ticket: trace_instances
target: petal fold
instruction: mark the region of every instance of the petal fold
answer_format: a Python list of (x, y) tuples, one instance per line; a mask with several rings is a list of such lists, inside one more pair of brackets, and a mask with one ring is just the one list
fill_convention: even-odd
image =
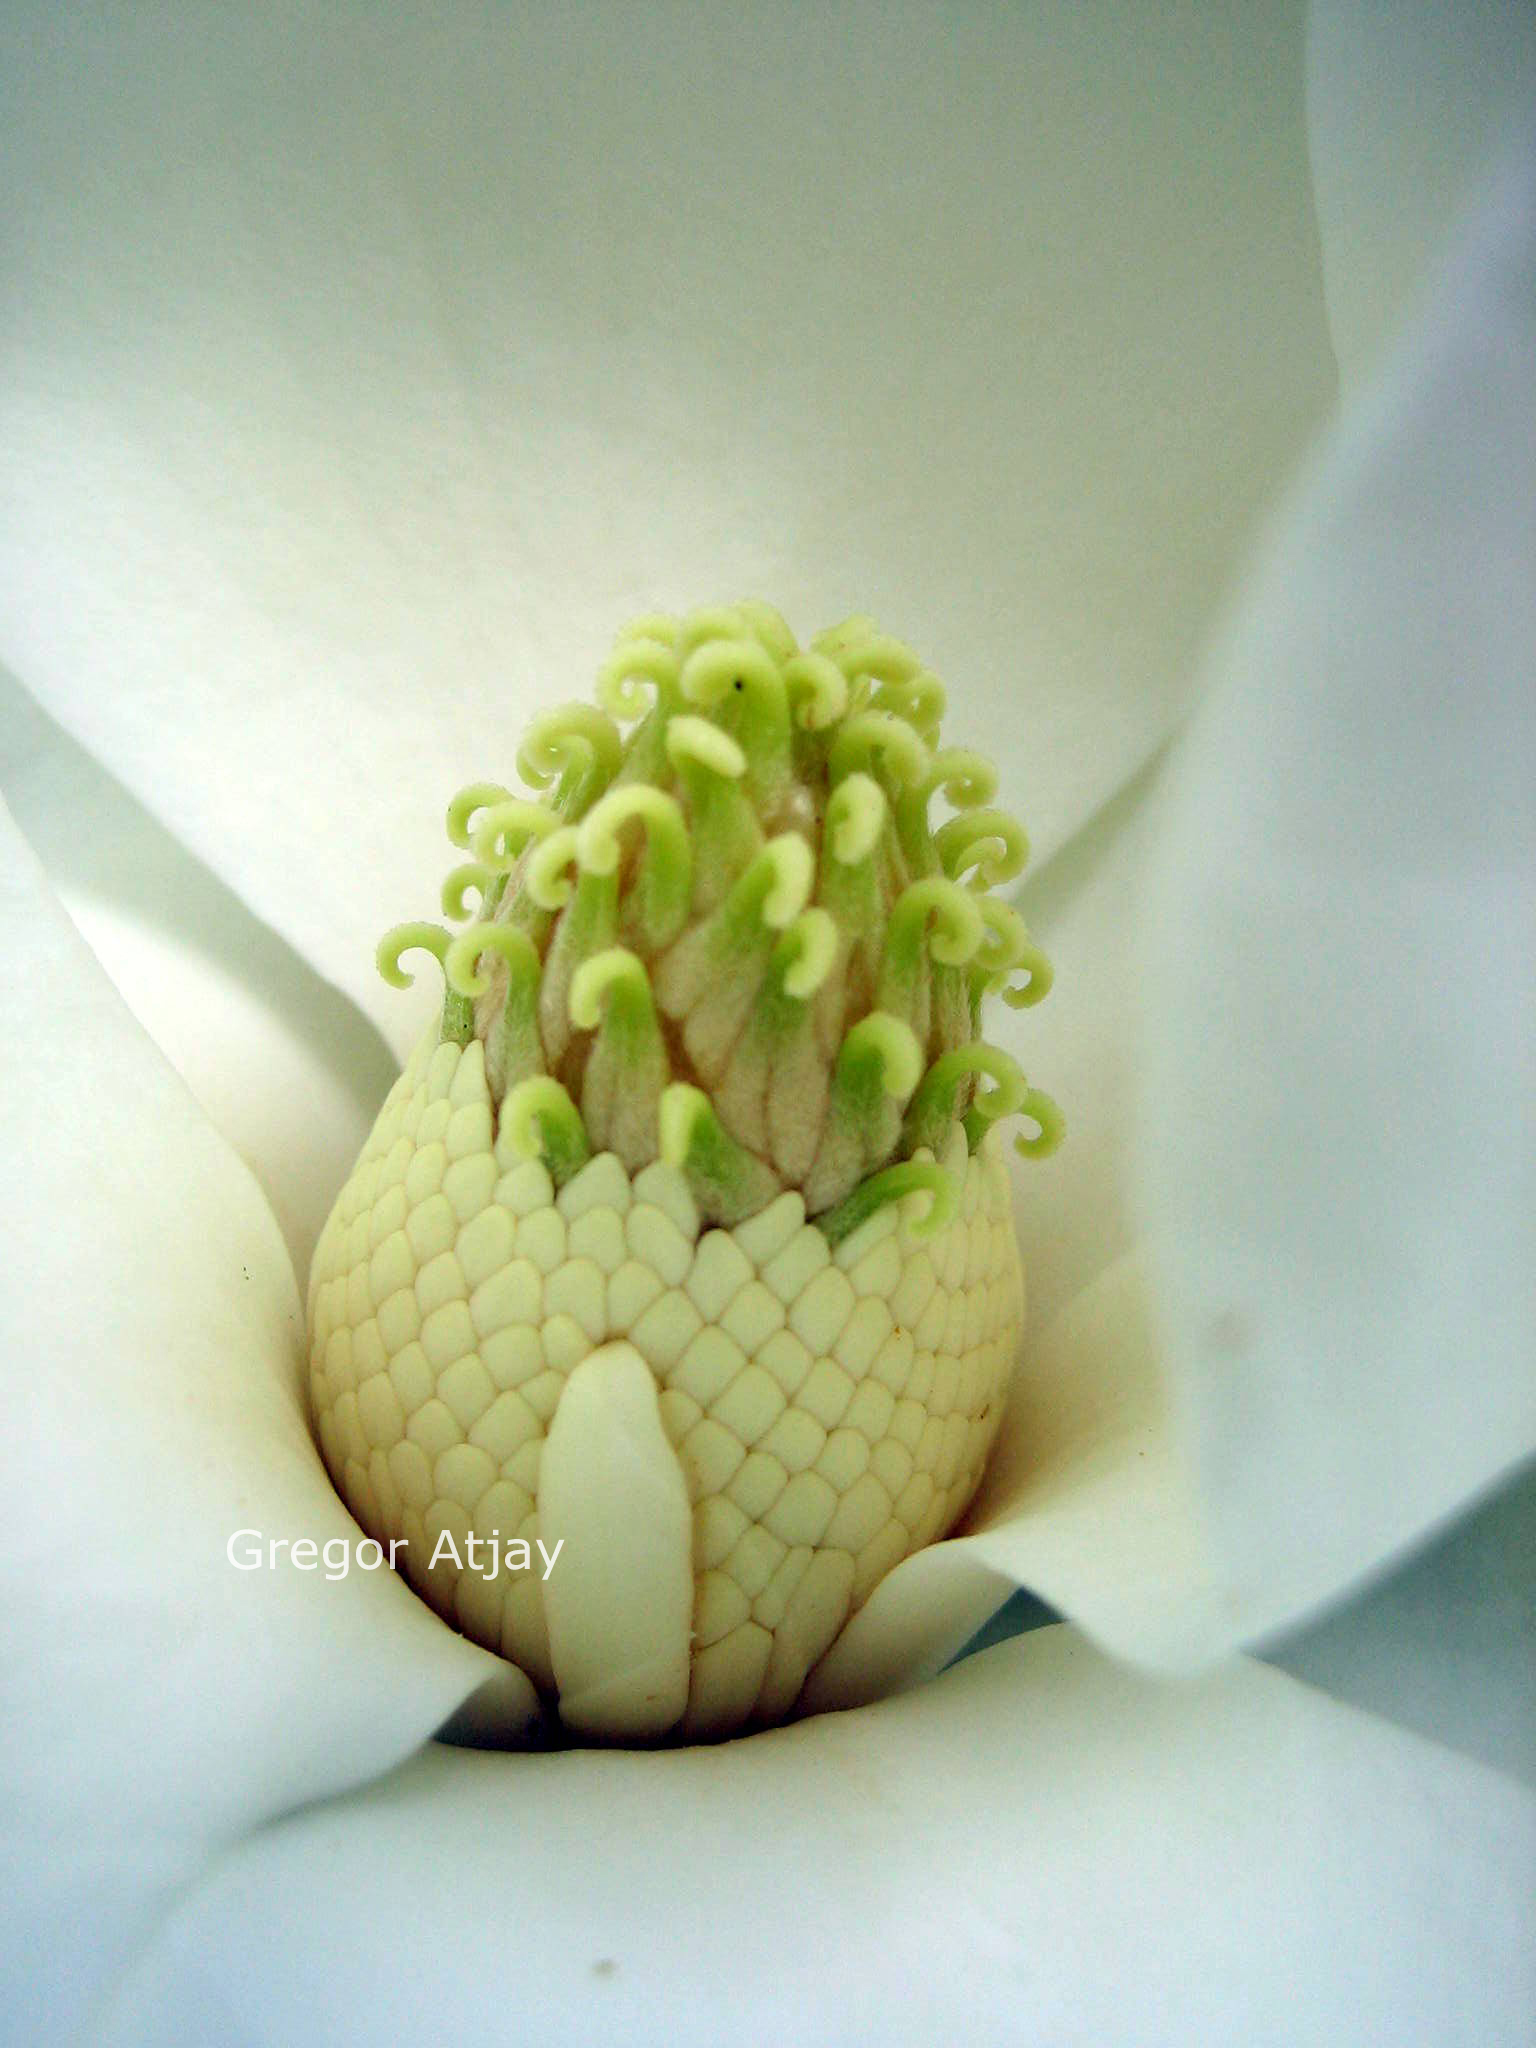
[(1245, 1636), (1268, 1630), (1358, 1579), (1487, 1488), (1536, 1448), (1536, 1006), (1536, 573), (1536, 142), (1509, 161), (1431, 311), (1310, 481), (1216, 663), (1213, 691), (1182, 750), (1150, 928), (1142, 1191), (1170, 1360), (1189, 1424), (1219, 1572)]
[(8, 1265), (0, 1309), (0, 1352), (10, 1397), (2, 1461), (10, 1532), (0, 1568), (8, 1640), (0, 1696), (6, 1739), (0, 1794), (10, 1886), (2, 1955), (7, 2014), (20, 2039), (65, 2039), (172, 1894), (250, 1826), (395, 1766), (498, 1666), (447, 1629), (388, 1572), (363, 1570), (354, 1553), (359, 1534), (329, 1485), (306, 1431), (298, 1385), (303, 1319), (286, 1249), (259, 1191), (134, 1024), (44, 884), (34, 859), (0, 809), (0, 1032), (7, 1049), (6, 1141), (10, 1166), (0, 1203)]
[(1535, 1992), (1528, 1896), (1536, 1801), (1494, 1774), (1246, 1663), (1190, 1687), (1155, 1683), (1108, 1662), (1059, 1626), (998, 1647), (904, 1698), (711, 1749), (512, 1758), (429, 1751), (381, 1786), (266, 1829), (188, 1899), (116, 2005), (100, 2048), (188, 2038), (267, 2043), (502, 2039), (510, 2012), (527, 2038), (558, 2044), (787, 2040), (898, 2045), (950, 2040), (1171, 2044), (1223, 2040), (1382, 2044), (1518, 2038)]

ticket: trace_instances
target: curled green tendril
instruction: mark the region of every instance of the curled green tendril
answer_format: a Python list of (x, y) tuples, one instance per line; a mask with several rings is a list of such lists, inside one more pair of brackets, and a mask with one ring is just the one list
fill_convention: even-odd
[(824, 629), (816, 635), (812, 643), (814, 649), (837, 659), (841, 650), (858, 642), (878, 635), (880, 630), (872, 616), (867, 614), (853, 614), (837, 624)]
[(796, 653), (796, 641), (786, 621), (774, 607), (759, 599), (738, 600), (735, 610), (744, 618), (754, 635), (780, 666)]
[(561, 909), (570, 901), (574, 891), (574, 885), (567, 872), (576, 865), (579, 834), (577, 826), (566, 825), (551, 831), (530, 854), (524, 875), (524, 883), (531, 900), (542, 909), (553, 911)]
[(511, 792), (502, 785), (488, 782), (477, 782), (460, 789), (449, 803), (446, 816), (447, 835), (454, 845), (468, 851), (473, 843), (469, 822), (479, 810), (511, 801)]
[(501, 1106), (501, 1127), (513, 1152), (527, 1161), (542, 1156), (558, 1186), (568, 1179), (590, 1158), (590, 1148), (584, 1123), (565, 1087), (548, 1075), (539, 1075), (523, 1080), (509, 1090)]
[[(1000, 1049), (977, 1040), (946, 1053), (930, 1066), (908, 1109), (907, 1136), (914, 1143), (933, 1143), (951, 1121), (956, 1091), (965, 1078), (979, 1074), (995, 1084), (977, 1095), (962, 1121), (969, 1148), (974, 1152), (992, 1124), (1003, 1118), (1022, 1113), (1033, 1115), (1046, 1128), (1037, 1111), (1025, 1109), (1032, 1093), (1016, 1060)], [(1040, 1139), (1019, 1141), (1027, 1156), (1039, 1156)], [(1040, 1101), (1054, 1118), (1059, 1142), (1060, 1119), (1048, 1097), (1040, 1096)]]
[(906, 680), (883, 682), (872, 697), (873, 708), (893, 713), (906, 721), (929, 743), (936, 736), (947, 707), (947, 695), (940, 680), (929, 671), (924, 670)]
[(972, 750), (953, 748), (940, 751), (933, 756), (922, 790), (925, 803), (939, 792), (957, 811), (989, 803), (996, 794), (998, 783), (997, 769), (984, 755)]
[[(1019, 1010), (1032, 1007), (1046, 997), (1054, 981), (1054, 970), (1047, 956), (1030, 938), (1023, 920), (1011, 907), (984, 896), (976, 898), (988, 933), (974, 964), (978, 979), (973, 993), (978, 999), (988, 993), (998, 993), (1009, 1007)], [(1021, 968), (1030, 978), (1022, 985), (1009, 984), (1005, 977)]]
[(959, 1189), (954, 1176), (935, 1162), (912, 1159), (892, 1166), (862, 1181), (840, 1204), (814, 1221), (830, 1243), (835, 1246), (886, 1205), (922, 1190), (932, 1195), (923, 1213), (906, 1224), (910, 1238), (921, 1240), (933, 1237), (955, 1220), (959, 1205)]
[(518, 774), (532, 787), (542, 790), (559, 779), (553, 801), (560, 812), (583, 810), (616, 774), (622, 757), (622, 741), (614, 722), (603, 712), (583, 703), (571, 703), (541, 715), (529, 727), (517, 755)]
[(658, 1134), (661, 1161), (685, 1173), (702, 1212), (710, 1220), (731, 1225), (755, 1213), (780, 1190), (776, 1175), (726, 1133), (707, 1094), (689, 1083), (670, 1083), (661, 1093), (658, 1110)]
[(710, 641), (739, 639), (750, 631), (750, 623), (742, 611), (733, 606), (714, 606), (695, 609), (683, 618), (677, 631), (676, 644), (680, 661), (685, 662), (696, 649)]
[(414, 985), (415, 976), (401, 969), (400, 960), (405, 952), (415, 950), (428, 951), (442, 966), (450, 945), (450, 934), (440, 925), (420, 921), (403, 923), (388, 930), (380, 940), (376, 952), (376, 969), (389, 986), (404, 990)]
[(669, 647), (675, 643), (681, 623), (675, 615), (661, 612), (643, 613), (628, 621), (616, 636), (616, 644), (636, 639), (656, 640)]
[(525, 799), (508, 799), (489, 806), (473, 832), (470, 843), (479, 861), (494, 872), (509, 873), (530, 841), (542, 838), (556, 828), (557, 820), (553, 813)]
[(1036, 1123), (1038, 1130), (1036, 1135), (1018, 1134), (1014, 1140), (1014, 1148), (1020, 1156), (1030, 1159), (1046, 1158), (1058, 1149), (1065, 1136), (1065, 1120), (1054, 1100), (1042, 1090), (1030, 1087), (1018, 1107), (1018, 1113)]
[(784, 994), (797, 1001), (806, 1001), (823, 986), (836, 960), (838, 937), (837, 923), (825, 909), (814, 907), (805, 910), (790, 924), (774, 949), (769, 966)]
[(926, 746), (912, 727), (889, 712), (862, 711), (844, 721), (833, 741), (828, 756), (828, 774), (834, 785), (855, 771), (872, 769), (877, 758), (896, 785), (910, 789), (920, 784), (928, 770), (929, 756)]
[(481, 953), (492, 953), (506, 964), (510, 977), (537, 983), (541, 970), (540, 956), (526, 934), (507, 924), (478, 924), (453, 937), (442, 963), (448, 987), (471, 1000), (487, 994), (492, 986), (491, 978), (476, 971)]
[(1027, 837), (1021, 825), (1007, 813), (993, 809), (976, 809), (958, 814), (938, 830), (933, 842), (946, 873), (953, 879), (973, 870), (977, 878), (972, 887), (991, 888), (1016, 878), (1026, 865), (1029, 850)]
[(655, 1017), (649, 978), (639, 957), (626, 948), (616, 946), (602, 950), (582, 962), (572, 977), (568, 997), (568, 1010), (571, 1022), (579, 1029), (595, 1030), (601, 1022), (603, 1000), (606, 995), (624, 1010), (627, 1019), (638, 1023)]
[(604, 795), (584, 818), (577, 832), (577, 860), (584, 872), (609, 875), (618, 869), (621, 856), (620, 832), (632, 820), (640, 820), (646, 833), (646, 852), (641, 877), (641, 920), (648, 942), (657, 949), (671, 942), (686, 919), (692, 884), (693, 854), (691, 837), (681, 808), (674, 797), (645, 784), (627, 784)]
[(833, 639), (826, 643), (826, 650), (850, 679), (857, 675), (867, 675), (879, 683), (900, 685), (910, 681), (920, 672), (921, 664), (911, 650), (892, 636), (879, 632), (870, 620), (858, 616), (833, 631)]
[(709, 720), (691, 715), (673, 717), (667, 727), (666, 750), (675, 767), (682, 769), (687, 763), (724, 779), (738, 780), (746, 773), (747, 757), (736, 741)]
[(784, 681), (793, 719), (803, 731), (821, 731), (834, 724), (844, 715), (848, 706), (848, 679), (829, 655), (811, 651), (795, 654), (784, 663)]
[(709, 639), (691, 652), (681, 671), (679, 687), (684, 700), (710, 711), (740, 701), (739, 731), (747, 756), (749, 777), (781, 781), (788, 775), (790, 730), (788, 701), (784, 679), (776, 661), (758, 641), (747, 639)]
[(733, 927), (757, 917), (769, 930), (784, 931), (805, 909), (815, 878), (815, 858), (807, 842), (795, 832), (780, 834), (763, 846), (727, 898), (726, 914)]
[(444, 880), (441, 892), (441, 903), (444, 915), (460, 921), (471, 914), (466, 901), (467, 893), (472, 889), (476, 894), (476, 910), (484, 909), (489, 891), (497, 878), (493, 870), (477, 861), (456, 866)]
[(877, 844), (886, 821), (888, 808), (884, 792), (871, 776), (860, 770), (846, 776), (832, 792), (827, 805), (825, 821), (825, 839), (833, 858), (842, 865), (853, 866), (869, 857)]
[(629, 723), (643, 716), (650, 707), (640, 684), (652, 684), (656, 702), (670, 702), (676, 694), (679, 666), (675, 650), (661, 639), (635, 636), (622, 639), (598, 673), (597, 694), (603, 709), (617, 721)]
[(839, 1052), (835, 1082), (886, 1095), (901, 1103), (912, 1094), (922, 1073), (922, 1053), (914, 1033), (904, 1021), (887, 1012), (875, 1010), (867, 1014), (846, 1033)]
[(915, 955), (926, 933), (929, 952), (934, 960), (946, 965), (957, 966), (972, 960), (984, 941), (986, 927), (976, 897), (951, 879), (930, 877), (910, 884), (895, 903), (890, 914), (887, 943), (896, 953)]
[(663, 1163), (681, 1170), (685, 1167), (694, 1142), (695, 1130), (708, 1118), (713, 1118), (714, 1113), (707, 1095), (695, 1086), (681, 1082), (670, 1084), (661, 1094), (658, 1111), (660, 1154)]

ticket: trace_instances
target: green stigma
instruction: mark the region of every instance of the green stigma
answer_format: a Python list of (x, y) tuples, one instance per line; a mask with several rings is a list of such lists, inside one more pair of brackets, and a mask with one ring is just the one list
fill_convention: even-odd
[[(379, 946), (379, 971), (397, 988), (411, 985), (403, 955), (429, 951), (444, 969), (443, 1040), (483, 1039), (492, 1101), (514, 1153), (543, 1158), (558, 1183), (598, 1151), (613, 1151), (630, 1172), (660, 1158), (686, 1174), (705, 1221), (736, 1224), (794, 1187), (830, 1238), (843, 1238), (886, 1205), (901, 1202), (914, 1237), (940, 1229), (956, 1212), (949, 1146), (978, 1147), (1002, 1118), (1022, 1119), (1019, 1154), (1042, 1158), (1062, 1140), (1061, 1112), (980, 1029), (987, 999), (1028, 1010), (1050, 991), (1052, 968), (1001, 891), (1017, 880), (1029, 855), (1024, 828), (995, 802), (998, 775), (981, 753), (941, 744), (945, 688), (908, 647), (859, 615), (801, 646), (773, 608), (746, 600), (685, 615), (647, 614), (626, 625), (596, 677), (596, 704), (566, 704), (534, 720), (514, 758), (526, 795), (490, 779), (469, 784), (447, 806), (448, 838), (468, 856), (444, 880), (441, 909), (462, 931), (422, 922), (396, 927)], [(935, 798), (953, 813), (931, 826)]]

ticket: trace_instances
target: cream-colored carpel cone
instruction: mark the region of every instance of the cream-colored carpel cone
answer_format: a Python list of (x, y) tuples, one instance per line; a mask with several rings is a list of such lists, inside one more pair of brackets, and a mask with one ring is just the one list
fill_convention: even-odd
[(477, 783), (449, 806), (449, 836), (472, 857), (446, 879), (442, 905), (466, 929), (402, 925), (381, 944), (380, 968), (402, 986), (401, 954), (423, 946), (443, 963), (445, 1003), (386, 1102), (316, 1249), (309, 1292), (312, 1403), (326, 1465), (359, 1522), (447, 1621), (527, 1671), (577, 1732), (616, 1740), (715, 1735), (789, 1714), (810, 1670), (888, 1569), (953, 1527), (979, 1485), (1021, 1339), (1024, 1292), (997, 1119), (1020, 1113), (1037, 1126), (1016, 1148), (1040, 1156), (1060, 1140), (1059, 1113), (979, 1031), (987, 993), (1024, 1008), (1047, 993), (1051, 973), (1014, 912), (987, 893), (1023, 868), (1024, 833), (990, 803), (996, 780), (980, 755), (937, 748), (943, 690), (902, 645), (855, 618), (799, 650), (779, 615), (755, 603), (631, 626), (599, 678), (600, 708), (573, 704), (536, 722), (516, 762), (538, 799)]

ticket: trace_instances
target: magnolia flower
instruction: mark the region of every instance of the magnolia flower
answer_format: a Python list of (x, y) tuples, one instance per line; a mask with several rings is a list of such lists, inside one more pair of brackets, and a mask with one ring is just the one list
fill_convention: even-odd
[[(1299, 33), (1128, 20), (837, 22), (512, 19), (469, 7), (424, 17), (8, 19), (1, 61), (23, 204), (6, 338), (0, 646), (20, 682), (7, 742), (16, 805), (109, 977), (6, 822), (7, 1193), (9, 2022), (18, 2040), (497, 2038), (513, 2022), (542, 2039), (1508, 2039), (1528, 2010), (1531, 1800), (1503, 1775), (1233, 1653), (1357, 1582), (1530, 1455), (1529, 934), (1533, 177), (1514, 157), (1405, 341), (1373, 361), (1408, 307), (1350, 306), (1342, 413), (1193, 684), (1222, 594), (1334, 396), (1304, 152)], [(1031, 819), (1037, 872), (1017, 901), (1058, 968), (1026, 1053), (1066, 1108), (1073, 1141), (1015, 1189), (1031, 1323), (995, 1457), (963, 1532), (892, 1570), (811, 1677), (802, 1720), (713, 1749), (476, 1754), (521, 1718), (509, 1672), (384, 1571), (299, 1569), (292, 1546), (356, 1539), (308, 1432), (300, 1287), (324, 1214), (423, 1015), (373, 983), (373, 939), (433, 873), (441, 803), (546, 700), (578, 693), (617, 618), (733, 588), (769, 590), (804, 630), (859, 603), (931, 648)], [(940, 1672), (1014, 1585), (1066, 1616)], [(287, 1547), (243, 1571), (229, 1549), (242, 1527)], [(1319, 205), (1360, 222), (1320, 155)]]

